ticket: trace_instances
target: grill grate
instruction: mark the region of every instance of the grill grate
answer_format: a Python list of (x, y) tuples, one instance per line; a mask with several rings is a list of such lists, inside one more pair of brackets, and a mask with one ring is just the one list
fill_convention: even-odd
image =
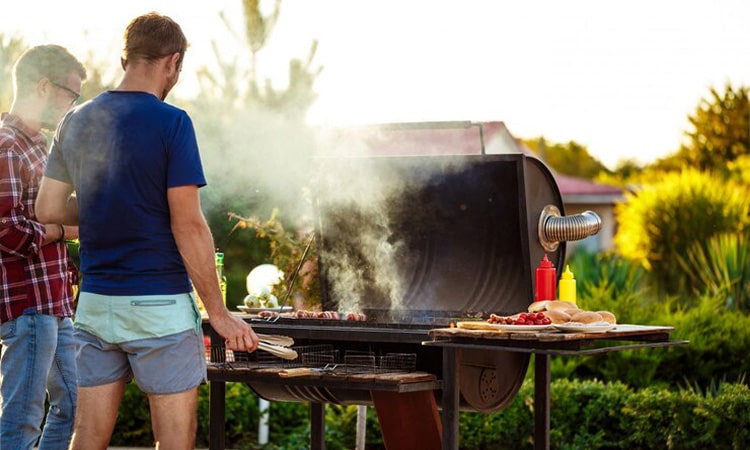
[(227, 370), (238, 369), (287, 368), (307, 367), (320, 369), (325, 368), (329, 371), (341, 374), (355, 374), (409, 372), (416, 371), (416, 365), (417, 357), (416, 353), (389, 353), (379, 356), (372, 352), (362, 352), (347, 350), (342, 359), (339, 350), (328, 344), (304, 346), (291, 346), (299, 354), (296, 360), (285, 360), (263, 351), (258, 351), (251, 353), (227, 350), (223, 345), (211, 345), (210, 350), (207, 354), (207, 362), (210, 367)]

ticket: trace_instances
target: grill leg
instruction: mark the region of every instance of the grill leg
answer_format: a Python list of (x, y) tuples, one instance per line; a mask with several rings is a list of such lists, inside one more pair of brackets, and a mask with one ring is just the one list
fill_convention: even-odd
[(377, 414), (385, 447), (389, 450), (435, 450), (441, 447), (441, 428), (440, 419), (433, 391), (406, 392), (370, 391)]
[(550, 450), (550, 381), (551, 377), (550, 368), (550, 354), (545, 354), (537, 353), (534, 355), (535, 361), (534, 402), (534, 407), (535, 429), (534, 446), (535, 450)]
[(211, 381), (209, 384), (209, 450), (225, 450), (225, 382)]
[(457, 349), (446, 346), (443, 349), (443, 363), (442, 418), (442, 450), (459, 450), (459, 395), (460, 397), (457, 363)]
[(311, 450), (325, 450), (325, 403), (310, 403), (310, 446)]

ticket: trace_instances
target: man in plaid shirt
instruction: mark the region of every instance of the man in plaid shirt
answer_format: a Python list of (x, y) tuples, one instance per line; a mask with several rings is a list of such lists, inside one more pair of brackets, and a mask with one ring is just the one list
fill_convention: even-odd
[[(0, 446), (9, 449), (31, 449), (38, 443), (40, 450), (67, 449), (72, 433), (77, 396), (75, 354), (72, 323), (73, 301), (68, 278), (68, 257), (65, 240), (78, 238), (78, 227), (59, 224), (43, 224), (36, 220), (34, 204), (47, 160), (47, 143), (41, 129), (52, 130), (78, 98), (86, 72), (81, 63), (62, 46), (44, 45), (29, 49), (18, 60), (13, 71), (14, 99), (10, 112), (0, 116), (0, 343), (2, 347), (0, 358)], [(43, 432), (40, 427), (45, 417), (45, 401), (48, 395), (49, 407)]]

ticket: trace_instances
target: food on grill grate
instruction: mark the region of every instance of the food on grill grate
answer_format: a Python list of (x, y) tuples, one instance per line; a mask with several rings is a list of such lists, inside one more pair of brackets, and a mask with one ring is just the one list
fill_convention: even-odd
[(296, 318), (311, 318), (326, 319), (339, 320), (340, 318), (339, 313), (335, 311), (314, 311), (302, 310), (298, 310), (294, 313)]
[(346, 320), (353, 321), (366, 321), (366, 315), (362, 313), (357, 313), (351, 312), (346, 314)]
[(261, 318), (272, 318), (277, 317), (281, 314), (277, 311), (267, 311), (266, 310), (258, 312), (258, 317)]

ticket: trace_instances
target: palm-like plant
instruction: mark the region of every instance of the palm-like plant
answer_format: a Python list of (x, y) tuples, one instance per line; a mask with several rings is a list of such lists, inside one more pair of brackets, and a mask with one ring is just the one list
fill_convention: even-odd
[(693, 274), (697, 283), (697, 287), (707, 293), (726, 299), (727, 306), (738, 311), (750, 311), (750, 231), (734, 233), (722, 233), (711, 237), (705, 245), (694, 245), (690, 247), (685, 255), (678, 258), (679, 263), (686, 273)]

